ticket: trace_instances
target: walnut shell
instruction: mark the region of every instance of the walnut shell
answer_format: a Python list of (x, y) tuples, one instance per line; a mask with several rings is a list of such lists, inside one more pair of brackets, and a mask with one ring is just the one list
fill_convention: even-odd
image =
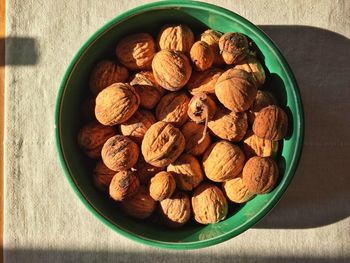
[(215, 88), (215, 93), (219, 101), (227, 108), (232, 111), (239, 112), (247, 111), (252, 104), (255, 98), (257, 93), (257, 89), (254, 83), (250, 74), (242, 70), (236, 69), (229, 69), (220, 76), (216, 83)]
[(172, 163), (167, 167), (167, 171), (172, 173), (176, 182), (177, 187), (185, 191), (191, 191), (200, 184), (203, 180), (203, 173), (200, 165), (197, 159), (193, 155), (187, 154), (182, 154), (176, 161)]
[(245, 157), (243, 151), (237, 146), (226, 141), (222, 140), (211, 145), (204, 154), (203, 159), (203, 166), (205, 174), (209, 179), (215, 182), (222, 182), (226, 180), (232, 179), (238, 176), (242, 170), (245, 162)]
[(140, 186), (138, 191), (136, 194), (129, 198), (121, 202), (121, 207), (125, 213), (132, 217), (140, 219), (144, 219), (150, 217), (156, 208), (157, 203), (153, 199), (149, 194), (148, 188), (144, 186)]
[(197, 93), (201, 93), (201, 92), (213, 94), (215, 93), (215, 85), (218, 79), (224, 71), (222, 69), (216, 68), (212, 68), (202, 72), (193, 72), (193, 73), (187, 84), (187, 88), (192, 95), (194, 95)]
[(191, 120), (192, 120), (197, 123), (204, 122), (205, 122), (207, 117), (209, 120), (213, 118), (215, 114), (217, 109), (216, 104), (211, 98), (204, 93), (196, 93), (191, 99), (188, 105), (188, 108), (187, 113)]
[(81, 106), (81, 113), (85, 121), (96, 121), (95, 112), (95, 97), (90, 96), (84, 100)]
[(165, 89), (172, 91), (176, 91), (180, 89), (185, 86), (188, 81), (190, 77), (192, 72), (192, 68), (189, 60), (186, 55), (180, 52), (172, 50), (162, 50), (155, 55), (152, 64), (153, 73), (156, 80), (159, 85)]
[(183, 225), (190, 219), (191, 213), (191, 209), (190, 200), (187, 194), (179, 191), (177, 191), (169, 198), (165, 199), (160, 202), (160, 213), (163, 219), (163, 221), (168, 227), (175, 228), (179, 227)]
[(150, 34), (146, 33), (139, 33), (135, 34), (129, 35), (119, 41), (116, 47), (116, 55), (120, 62), (128, 68), (132, 70), (147, 70), (151, 69), (152, 60), (156, 52), (155, 42)]
[(128, 84), (122, 83), (116, 83), (106, 88), (97, 95), (96, 102), (95, 113), (97, 120), (101, 123), (105, 125), (111, 126), (122, 123), (128, 120), (136, 111), (140, 103), (140, 99), (133, 87)]
[(274, 97), (271, 93), (266, 91), (258, 90), (255, 98), (248, 112), (248, 123), (252, 125), (254, 121), (256, 116), (260, 110), (270, 105), (272, 105), (276, 104), (276, 101)]
[(201, 34), (201, 36), (200, 40), (205, 42), (209, 45), (212, 50), (214, 54), (214, 60), (213, 65), (215, 65), (220, 66), (224, 64), (224, 61), (220, 53), (219, 44), (219, 40), (222, 35), (222, 33), (214, 30), (208, 29)]
[(244, 136), (246, 132), (248, 127), (247, 114), (244, 112), (232, 112), (228, 110), (223, 107), (219, 107), (214, 117), (208, 122), (208, 126), (212, 133), (218, 137), (222, 139), (228, 140), (233, 142), (237, 142), (241, 140)]
[(144, 135), (150, 126), (156, 122), (155, 118), (151, 112), (149, 111), (143, 110), (139, 110), (135, 112), (135, 113), (132, 117), (125, 122), (120, 125), (120, 128), (121, 134), (128, 137), (140, 145), (144, 136)]
[(276, 155), (278, 150), (278, 141), (273, 141), (256, 136), (252, 131), (248, 131), (243, 140), (243, 150), (247, 158), (249, 158), (253, 156), (268, 157), (272, 157)]
[(115, 83), (124, 82), (128, 79), (128, 71), (125, 67), (120, 65), (113, 61), (107, 60), (103, 60), (95, 66), (90, 76), (89, 86), (92, 93), (96, 95), (105, 88)]
[(136, 194), (140, 186), (140, 183), (134, 172), (130, 171), (121, 171), (117, 173), (116, 173), (113, 178), (109, 186), (109, 193), (111, 198), (116, 201), (122, 201)]
[(198, 41), (193, 44), (193, 45), (190, 51), (190, 55), (192, 62), (194, 66), (197, 71), (203, 71), (209, 69), (212, 65), (214, 61), (214, 55), (213, 51), (207, 43), (203, 41)]
[(255, 195), (249, 191), (246, 185), (244, 184), (241, 176), (238, 177), (224, 182), (223, 183), (223, 187), (225, 191), (226, 195), (230, 201), (237, 203), (243, 203), (248, 201), (254, 197)]
[(101, 155), (101, 151), (104, 144), (108, 139), (116, 134), (115, 129), (109, 126), (105, 126), (95, 121), (89, 123), (82, 127), (78, 134), (78, 144), (87, 156), (91, 158), (99, 158)]
[(156, 167), (150, 164), (145, 161), (142, 155), (141, 154), (136, 165), (136, 171), (138, 175), (138, 177), (141, 183), (147, 185), (152, 177), (159, 172), (160, 172), (164, 169), (160, 167)]
[(105, 141), (107, 142), (103, 145), (102, 152), (102, 159), (105, 165), (110, 169), (114, 171), (120, 171), (127, 170), (133, 167), (136, 163), (138, 159), (139, 153), (139, 149), (136, 143), (135, 143), (130, 139), (124, 136), (120, 135), (116, 135)]
[(249, 52), (249, 43), (247, 39), (243, 34), (237, 33), (226, 33), (220, 37), (219, 42), (219, 46), (222, 57), (226, 64), (236, 64), (244, 59), (245, 59)]
[(249, 73), (251, 73), (253, 78), (254, 82), (258, 88), (262, 86), (265, 82), (266, 77), (265, 74), (264, 68), (256, 57), (249, 55), (242, 61), (237, 65), (233, 68), (243, 70)]
[(227, 201), (224, 195), (220, 189), (216, 186), (212, 184), (207, 183), (203, 183), (195, 189), (192, 199), (192, 206), (195, 220), (201, 224), (207, 224), (216, 223), (226, 218), (228, 211), (228, 206)]
[(93, 174), (93, 180), (96, 187), (100, 190), (106, 192), (108, 192), (109, 186), (111, 181), (113, 177), (116, 173), (115, 171), (111, 170), (104, 164), (102, 160), (101, 160), (99, 161), (98, 161), (94, 169)]
[(162, 28), (158, 36), (158, 44), (161, 50), (167, 49), (172, 50), (180, 51), (181, 52), (188, 53), (190, 50), (194, 42), (194, 36), (192, 31), (188, 26), (180, 24), (181, 25), (167, 25)]
[(202, 155), (209, 146), (211, 143), (211, 139), (208, 132), (206, 132), (204, 139), (199, 143), (198, 143), (200, 139), (202, 139), (204, 129), (204, 125), (199, 124), (192, 122), (186, 122), (182, 127), (181, 131), (185, 139), (185, 150), (187, 153), (195, 155), (195, 156)]
[(142, 142), (141, 150), (146, 162), (147, 162), (157, 167), (164, 167), (168, 165), (177, 159), (183, 151), (185, 147), (185, 140), (181, 132), (171, 124), (166, 122), (161, 121), (152, 125), (147, 131)]
[(270, 105), (262, 109), (257, 115), (254, 121), (253, 126), (253, 131), (258, 137), (263, 138), (270, 140), (277, 141), (285, 137), (288, 127), (288, 118), (285, 112), (280, 108), (274, 105)]
[(271, 191), (275, 184), (278, 178), (278, 169), (277, 165), (273, 159), (268, 157), (260, 157), (256, 156), (249, 159), (244, 166), (242, 176), (243, 182), (247, 187), (250, 192), (256, 194), (262, 194)]
[(161, 201), (167, 198), (170, 198), (171, 196), (174, 192), (176, 188), (176, 183), (171, 173), (170, 173), (163, 171), (158, 173), (153, 177), (151, 178), (150, 182), (149, 191), (152, 198), (157, 201)]

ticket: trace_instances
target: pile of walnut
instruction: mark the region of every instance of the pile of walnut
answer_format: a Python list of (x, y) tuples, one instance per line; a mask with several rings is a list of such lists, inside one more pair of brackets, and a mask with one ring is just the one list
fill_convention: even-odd
[(178, 227), (183, 225), (192, 217), (201, 224), (215, 223), (226, 218), (228, 210), (227, 199), (234, 203), (244, 203), (258, 194), (263, 194), (272, 190), (278, 178), (278, 168), (273, 158), (276, 154), (279, 142), (286, 134), (288, 121), (285, 112), (276, 105), (272, 93), (260, 89), (265, 81), (264, 69), (251, 50), (251, 44), (242, 33), (222, 33), (208, 29), (200, 35), (199, 40), (195, 42), (194, 33), (185, 25), (168, 25), (161, 30), (156, 41), (149, 33), (140, 33), (127, 36), (118, 42), (115, 50), (117, 60), (104, 60), (97, 64), (91, 73), (90, 88), (93, 96), (83, 103), (83, 115), (89, 122), (79, 132), (78, 143), (89, 158), (99, 159), (93, 173), (94, 182), (100, 190), (108, 192), (110, 197), (120, 204), (121, 209), (134, 218), (144, 219), (155, 214), (169, 227)]

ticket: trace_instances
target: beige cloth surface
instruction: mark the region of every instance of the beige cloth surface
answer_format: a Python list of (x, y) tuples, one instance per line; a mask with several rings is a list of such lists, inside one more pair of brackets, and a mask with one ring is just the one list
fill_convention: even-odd
[(77, 198), (65, 178), (57, 157), (54, 141), (54, 108), (57, 91), (64, 72), (73, 56), (90, 35), (119, 13), (148, 1), (123, 1), (109, 0), (103, 1), (7, 0), (7, 12), (6, 91), (5, 156), (5, 216), (4, 251), (5, 262), (232, 262), (350, 262), (350, 175), (349, 168), (350, 146), (350, 39), (350, 1), (313, 0), (297, 1), (210, 1), (238, 13), (263, 28), (279, 46), (292, 67), (300, 87), (305, 111), (305, 142), (302, 158), (294, 179), (288, 190), (275, 209), (256, 226), (236, 238), (213, 247), (192, 251), (171, 251), (147, 247), (124, 238), (106, 227), (90, 214)]

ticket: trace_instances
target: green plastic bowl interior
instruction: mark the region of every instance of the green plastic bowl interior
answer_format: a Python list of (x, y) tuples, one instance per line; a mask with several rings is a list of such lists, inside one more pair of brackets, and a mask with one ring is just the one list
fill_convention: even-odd
[[(62, 165), (69, 182), (80, 199), (97, 218), (111, 228), (124, 236), (144, 244), (165, 248), (178, 249), (191, 249), (204, 247), (216, 244), (236, 236), (253, 226), (271, 210), (284, 193), (294, 174), (301, 152), (303, 137), (303, 116), (300, 96), (295, 79), (287, 63), (275, 45), (261, 30), (245, 19), (230, 11), (216, 6), (200, 2), (182, 1), (163, 1), (143, 5), (119, 15), (94, 34), (81, 48), (67, 69), (58, 93), (56, 111), (56, 134), (57, 146)], [(281, 150), (277, 160), (281, 175), (277, 187), (270, 193), (258, 196), (244, 205), (230, 208), (227, 219), (216, 224), (204, 226), (199, 225), (192, 222), (182, 228), (174, 230), (165, 228), (148, 222), (131, 219), (117, 209), (116, 205), (94, 187), (91, 176), (91, 172), (94, 164), (83, 155), (77, 144), (77, 133), (82, 124), (80, 113), (81, 102), (88, 96), (88, 87), (89, 75), (94, 65), (103, 58), (114, 56), (114, 48), (119, 38), (131, 33), (146, 31), (155, 35), (163, 24), (177, 22), (189, 25), (197, 34), (205, 29), (210, 28), (224, 32), (240, 32), (250, 37), (260, 49), (259, 56), (266, 66), (268, 73), (268, 80), (265, 87), (273, 91), (277, 96), (280, 106), (285, 109), (289, 117), (289, 132), (287, 138), (283, 140)]]

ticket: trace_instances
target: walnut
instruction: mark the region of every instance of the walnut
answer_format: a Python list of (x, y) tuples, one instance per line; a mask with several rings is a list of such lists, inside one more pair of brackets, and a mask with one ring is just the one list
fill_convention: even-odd
[(242, 61), (237, 65), (233, 68), (243, 70), (247, 72), (252, 74), (253, 79), (257, 87), (261, 87), (265, 82), (266, 76), (265, 77), (265, 72), (263, 67), (256, 57), (249, 55)]
[(83, 102), (81, 106), (81, 113), (85, 121), (96, 121), (95, 112), (95, 97), (89, 96)]
[(285, 137), (288, 127), (288, 118), (285, 112), (280, 108), (274, 105), (270, 105), (260, 110), (255, 119), (253, 125), (253, 131), (258, 137), (263, 138), (270, 140), (277, 141)]
[(198, 41), (193, 44), (193, 45), (190, 51), (190, 56), (196, 70), (201, 71), (203, 71), (210, 68), (212, 65), (214, 61), (214, 55), (213, 51), (207, 43), (203, 41)]
[(78, 134), (78, 144), (87, 156), (91, 158), (99, 158), (101, 155), (101, 151), (104, 144), (108, 139), (116, 134), (115, 129), (109, 126), (105, 126), (95, 121), (96, 122), (91, 122), (82, 127)]
[(167, 198), (170, 198), (172, 194), (173, 194), (176, 188), (176, 183), (171, 173), (170, 173), (163, 171), (158, 173), (153, 177), (151, 178), (150, 183), (149, 189), (151, 197), (155, 200), (157, 201), (161, 201)]
[(172, 163), (167, 167), (167, 171), (172, 173), (176, 182), (177, 187), (185, 191), (191, 191), (200, 184), (203, 180), (203, 173), (200, 165), (197, 159), (193, 155), (187, 154), (182, 154), (176, 161)]
[(119, 42), (116, 47), (116, 55), (120, 62), (128, 68), (132, 70), (147, 70), (151, 69), (152, 60), (156, 52), (155, 42), (150, 34), (146, 33), (138, 33), (136, 34), (128, 35)]
[(243, 182), (247, 187), (250, 192), (254, 194), (262, 194), (271, 191), (275, 184), (278, 178), (278, 169), (277, 165), (273, 159), (268, 157), (260, 157), (256, 156), (249, 159), (244, 166), (242, 176)]
[(179, 191), (177, 191), (169, 198), (165, 199), (160, 202), (160, 213), (162, 217), (163, 221), (168, 227), (175, 228), (180, 227), (186, 223), (190, 219), (191, 213), (190, 199), (187, 194)]
[(187, 113), (189, 100), (188, 96), (183, 92), (172, 92), (162, 97), (157, 106), (155, 111), (156, 117), (158, 121), (164, 121), (172, 124), (176, 127), (180, 127), (187, 121), (188, 117)]
[(207, 183), (203, 183), (195, 189), (192, 199), (192, 207), (195, 219), (198, 223), (203, 224), (207, 224), (216, 223), (226, 218), (228, 211), (228, 206), (227, 201), (224, 195), (220, 189), (216, 186), (212, 184)]
[(105, 88), (115, 83), (123, 82), (127, 80), (128, 76), (128, 71), (125, 67), (120, 65), (113, 61), (107, 60), (103, 60), (95, 66), (91, 74), (89, 84), (91, 92), (96, 95)]
[(194, 42), (194, 37), (193, 33), (191, 29), (185, 25), (179, 24), (181, 25), (167, 25), (162, 28), (158, 36), (158, 44), (161, 50), (167, 49), (179, 51), (186, 53), (188, 53), (190, 50)]
[(147, 131), (142, 142), (141, 150), (146, 162), (147, 162), (157, 167), (164, 167), (168, 165), (177, 159), (183, 151), (185, 147), (185, 140), (181, 132), (171, 124), (166, 122), (161, 121), (152, 125)]
[[(205, 127), (203, 125), (192, 122), (186, 122), (182, 127), (181, 131), (184, 136), (186, 144), (185, 145), (185, 150), (187, 153), (195, 155), (195, 156), (202, 155), (209, 146), (211, 143), (211, 139), (208, 132), (204, 132)], [(203, 133), (205, 134), (203, 139)]]
[(144, 219), (150, 217), (156, 208), (157, 203), (153, 199), (149, 194), (148, 188), (144, 186), (140, 186), (138, 192), (134, 195), (132, 197), (128, 198), (121, 202), (121, 207), (125, 213), (132, 217), (140, 219)]
[(199, 93), (205, 92), (204, 93), (214, 94), (215, 92), (215, 85), (218, 79), (224, 71), (221, 69), (216, 68), (212, 68), (202, 72), (193, 72), (193, 73), (187, 84), (187, 88), (192, 95), (196, 95), (194, 94)]
[(224, 63), (223, 59), (220, 53), (219, 44), (219, 40), (222, 35), (222, 33), (214, 30), (208, 29), (210, 30), (203, 31), (205, 32), (201, 34), (201, 36), (200, 40), (205, 42), (209, 45), (212, 50), (214, 54), (214, 61), (213, 65), (222, 66)]
[(115, 171), (111, 170), (100, 160), (101, 161), (98, 161), (94, 169), (93, 174), (93, 180), (96, 187), (100, 190), (106, 192), (108, 192), (109, 186), (111, 181), (113, 177), (116, 173)]
[(226, 33), (220, 37), (219, 42), (219, 46), (222, 57), (226, 64), (236, 64), (244, 59), (245, 59), (249, 52), (249, 44), (247, 39), (243, 34), (237, 33)]
[(210, 97), (204, 93), (196, 93), (191, 99), (188, 106), (188, 109), (187, 113), (191, 120), (192, 120), (197, 123), (204, 122), (209, 120), (213, 118), (215, 114), (217, 109), (216, 104)]
[(233, 142), (237, 142), (241, 140), (244, 136), (246, 132), (248, 127), (247, 114), (244, 112), (232, 112), (228, 110), (223, 107), (219, 107), (214, 117), (208, 122), (208, 126), (212, 133), (218, 137), (222, 139), (228, 140)]
[(278, 141), (273, 141), (256, 136), (252, 131), (248, 131), (243, 141), (243, 149), (245, 154), (247, 158), (249, 158), (253, 156), (268, 157), (272, 156), (272, 157), (276, 155), (278, 150)]
[(230, 201), (237, 203), (243, 203), (248, 201), (254, 197), (254, 194), (250, 192), (245, 184), (244, 184), (241, 176), (238, 177), (227, 181), (223, 182), (223, 187), (227, 196)]
[(237, 146), (226, 141), (222, 140), (215, 143), (210, 146), (204, 154), (203, 159), (203, 166), (205, 174), (209, 179), (215, 182), (222, 182), (226, 180), (232, 179), (238, 176), (242, 170), (245, 162), (245, 158), (244, 154), (241, 149)]
[(258, 90), (255, 98), (248, 112), (248, 118), (249, 124), (251, 124), (252, 125), (254, 121), (256, 116), (260, 110), (270, 105), (277, 104), (274, 102), (276, 102), (274, 97), (271, 93), (266, 91)]
[(159, 172), (160, 172), (164, 169), (160, 167), (156, 167), (150, 164), (145, 161), (142, 155), (140, 155), (140, 157), (137, 162), (136, 167), (136, 171), (138, 175), (138, 177), (141, 183), (147, 185), (152, 177)]
[(250, 74), (242, 70), (236, 69), (229, 69), (220, 76), (216, 83), (215, 88), (215, 93), (219, 101), (227, 108), (232, 111), (239, 112), (247, 111), (252, 104), (255, 98), (257, 93), (257, 89), (254, 83)]
[(120, 83), (116, 83), (106, 88), (97, 95), (96, 101), (95, 114), (98, 121), (102, 124), (111, 126), (122, 123), (126, 121), (135, 113), (138, 108), (140, 101), (139, 95), (135, 92), (134, 88), (128, 84)]
[(144, 135), (150, 126), (156, 122), (155, 118), (151, 112), (144, 110), (139, 110), (135, 112), (135, 113), (132, 117), (125, 122), (120, 125), (120, 128), (121, 134), (130, 138), (135, 142), (139, 144), (141, 144)]
[(153, 72), (155, 79), (160, 86), (167, 90), (176, 91), (180, 89), (185, 86), (188, 81), (190, 77), (192, 72), (192, 68), (189, 60), (186, 55), (180, 52), (172, 50), (162, 50), (155, 55), (152, 62), (152, 66)]
[(136, 194), (140, 186), (140, 183), (138, 179), (132, 171), (121, 171), (117, 173), (116, 173), (113, 178), (109, 186), (109, 193), (111, 198), (116, 201), (122, 201)]
[(106, 142), (103, 146), (101, 154), (102, 154), (102, 158), (105, 165), (110, 169), (114, 171), (118, 171), (127, 170), (134, 166), (136, 164), (139, 154), (139, 149), (136, 143), (135, 143), (130, 139), (124, 136), (120, 135), (115, 135), (106, 141)]

